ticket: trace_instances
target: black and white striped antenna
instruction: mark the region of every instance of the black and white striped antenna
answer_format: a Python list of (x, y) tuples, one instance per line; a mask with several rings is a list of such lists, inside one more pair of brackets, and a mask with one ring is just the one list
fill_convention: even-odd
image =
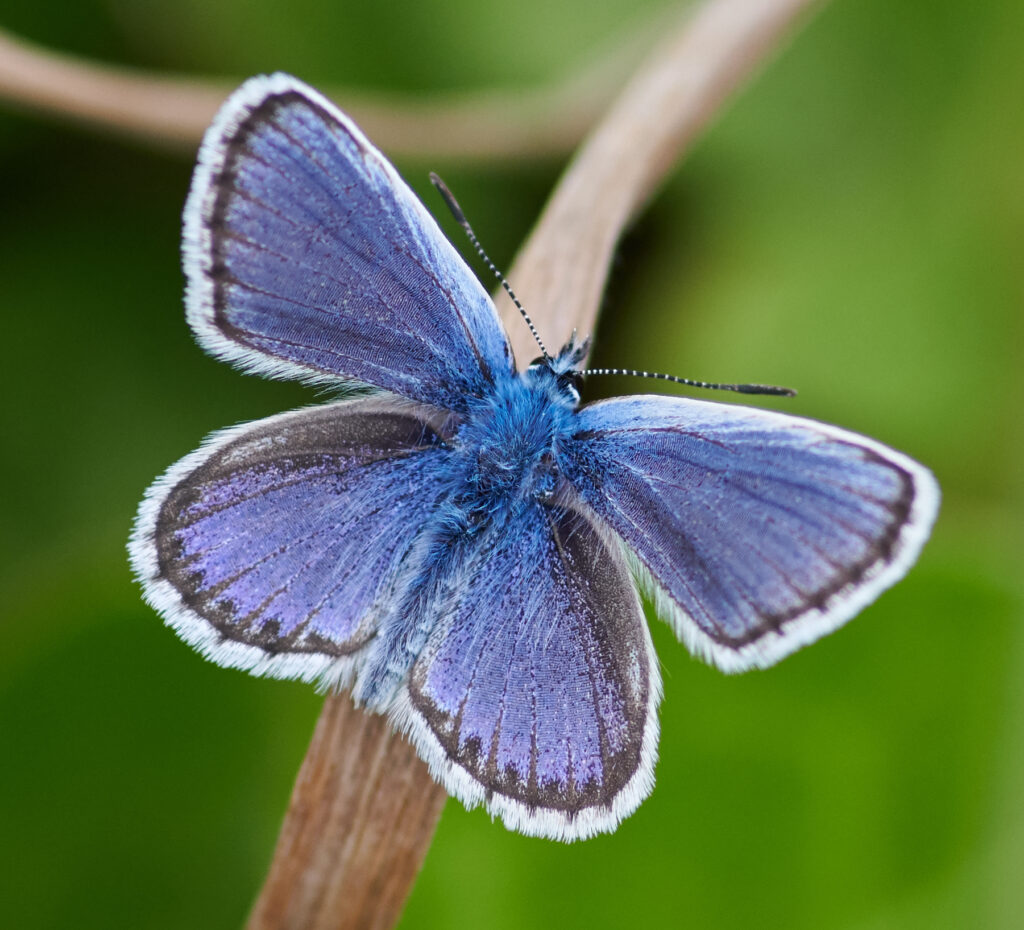
[(753, 394), (791, 397), (796, 395), (796, 391), (785, 387), (757, 384), (736, 384), (714, 383), (680, 377), (672, 375), (630, 369), (610, 368), (584, 370), (578, 373), (585, 377), (593, 375), (619, 375), (632, 376), (669, 381), (683, 385), (705, 389), (731, 391), (746, 394)]
[[(441, 195), (454, 218), (464, 230), (477, 253), (503, 287), (524, 319), (541, 350), (544, 360), (548, 362), (551, 358), (540, 337), (534, 324), (504, 277), (485, 252), (454, 196), (437, 174), (430, 172), (430, 180)], [(779, 396), (795, 396), (796, 391), (788, 388), (770, 385), (713, 383), (665, 374), (630, 369), (612, 368), (588, 369), (578, 372), (579, 376), (616, 375), (632, 376), (669, 381), (687, 386), (705, 389), (731, 391), (740, 393)]]
[(436, 173), (430, 172), (430, 180), (445, 201), (454, 218), (463, 228), (479, 256), (499, 281), (524, 319), (539, 347), (545, 360), (549, 360), (550, 356), (541, 339), (534, 324), (514, 293), (507, 281), (499, 270), (490, 259), (482, 247), (454, 196)]

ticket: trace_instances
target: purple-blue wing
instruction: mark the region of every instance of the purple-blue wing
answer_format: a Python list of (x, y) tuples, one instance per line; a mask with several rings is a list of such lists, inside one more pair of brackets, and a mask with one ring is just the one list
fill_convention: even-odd
[(656, 706), (660, 696), (660, 680), (641, 606), (618, 543), (603, 538), (590, 518), (577, 510), (534, 505), (485, 537), (442, 610), (426, 646), (414, 665), (393, 717), (409, 733), (437, 779), (468, 806), (483, 802), (513, 830), (569, 841), (612, 829), (651, 791), (657, 736)]
[(447, 453), (443, 445), (444, 419), (436, 412), (380, 396), (303, 409), (221, 431), (155, 482), (141, 505), (130, 547), (133, 566), (148, 600), (183, 638), (217, 663), (277, 677), (299, 678), (329, 686), (349, 684), (407, 550), (445, 488)]
[(575, 433), (563, 449), (565, 473), (583, 499), (625, 542), (651, 583), (659, 605), (690, 649), (728, 672), (767, 666), (841, 625), (907, 572), (927, 538), (938, 509), (939, 489), (931, 473), (917, 462), (870, 439), (816, 422), (756, 409), (668, 397), (644, 396), (612, 399), (582, 408)]
[(228, 99), (204, 139), (184, 216), (184, 268), (187, 279), (188, 319), (202, 345), (211, 353), (256, 374), (328, 383), (355, 380), (446, 409), (465, 410), (466, 396), (486, 393), (494, 380), (513, 372), (512, 355), (492, 301), (432, 218), (391, 165), (346, 116), (315, 91), (290, 76), (277, 74), (250, 79)]

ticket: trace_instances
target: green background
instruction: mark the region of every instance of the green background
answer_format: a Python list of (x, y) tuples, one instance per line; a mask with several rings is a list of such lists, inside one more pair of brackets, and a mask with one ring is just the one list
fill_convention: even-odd
[[(802, 392), (784, 408), (863, 432), (914, 455), (936, 471), (945, 496), (935, 535), (912, 574), (844, 630), (766, 672), (727, 678), (693, 660), (660, 622), (653, 627), (666, 685), (655, 793), (613, 835), (570, 846), (523, 838), (450, 801), (401, 926), (801, 928), (1015, 928), (1024, 925), (1024, 637), (1022, 633), (1022, 383), (1024, 379), (1024, 6), (1017, 0), (834, 0), (709, 131), (624, 242), (611, 277), (596, 361), (710, 378), (790, 383)], [(136, 504), (151, 479), (216, 428), (308, 403), (308, 390), (244, 377), (198, 350), (183, 320), (177, 237), (191, 160), (4, 109), (0, 114), (0, 438), (3, 493), (0, 521), (0, 925), (12, 927), (224, 928), (240, 925), (258, 887), (321, 700), (309, 688), (218, 669), (181, 644), (140, 601), (123, 552)], [(513, 89), (560, 76), (657, 7), (654, 2), (415, 0), (400, 4), (171, 0), (5, 0), (0, 24), (36, 41), (110, 62), (235, 78), (283, 67), (314, 83), (406, 92), (497, 86)], [(497, 262), (507, 266), (559, 173), (558, 162), (474, 166), (404, 160), (398, 165), (437, 213), (425, 176), (431, 167), (446, 176)], [(616, 392), (644, 389), (629, 382), (600, 385)]]

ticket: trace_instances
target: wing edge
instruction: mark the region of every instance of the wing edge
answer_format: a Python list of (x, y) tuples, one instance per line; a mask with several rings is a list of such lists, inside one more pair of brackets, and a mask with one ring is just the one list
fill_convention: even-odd
[(293, 92), (309, 99), (340, 119), (359, 141), (372, 148), (359, 131), (337, 108), (313, 89), (287, 74), (278, 72), (249, 78), (227, 97), (203, 136), (183, 213), (182, 269), (186, 279), (185, 297), (186, 319), (201, 347), (213, 357), (238, 367), (245, 373), (273, 379), (300, 380), (308, 384), (331, 387), (361, 385), (359, 381), (341, 376), (333, 376), (295, 362), (277, 359), (229, 339), (222, 333), (215, 320), (214, 285), (209, 275), (212, 270), (212, 237), (207, 223), (217, 194), (215, 180), (225, 166), (229, 140), (235, 136), (245, 121), (267, 98)]

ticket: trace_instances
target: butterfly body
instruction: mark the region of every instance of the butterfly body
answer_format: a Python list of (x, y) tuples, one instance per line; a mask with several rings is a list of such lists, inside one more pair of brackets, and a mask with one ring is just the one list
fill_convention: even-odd
[(825, 424), (764, 410), (652, 394), (580, 404), (579, 383), (587, 344), (574, 342), (518, 372), (493, 302), (393, 167), (331, 102), (286, 74), (251, 79), (228, 100), (205, 137), (185, 213), (184, 248), (188, 320), (203, 348), (247, 371), (334, 387), (361, 384), (364, 394), (221, 430), (152, 484), (139, 510), (129, 552), (146, 597), (181, 637), (220, 665), (342, 689), (409, 736), (437, 779), (469, 806), (480, 804), (523, 833), (571, 841), (615, 828), (651, 792), (658, 736), (659, 672), (639, 594), (641, 584), (691, 652), (730, 672), (768, 666), (843, 624), (908, 571), (927, 538), (938, 508), (939, 490), (927, 468), (876, 441)]
[(377, 710), (386, 709), (445, 609), (445, 590), (458, 586), (457, 579), (476, 550), (483, 549), (521, 519), (546, 520), (544, 506), (571, 492), (558, 464), (562, 448), (570, 439), (579, 402), (573, 367), (586, 349), (572, 342), (554, 358), (538, 360), (525, 371), (498, 379), (491, 393), (470, 403), (465, 415), (446, 419), (446, 472), (450, 477), (449, 485), (438, 500), (435, 512), (424, 524), (403, 565), (401, 588), (390, 593), (390, 603), (379, 637), (357, 679), (356, 699)]

